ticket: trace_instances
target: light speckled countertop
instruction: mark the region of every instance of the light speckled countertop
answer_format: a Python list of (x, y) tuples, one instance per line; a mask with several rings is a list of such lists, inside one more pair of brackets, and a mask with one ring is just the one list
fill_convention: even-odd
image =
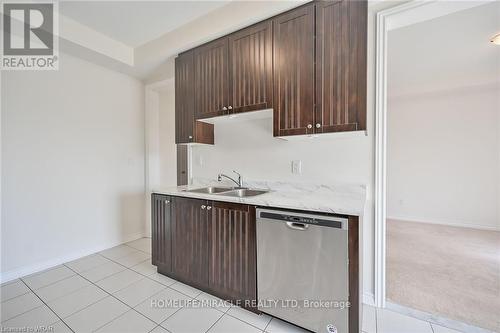
[(208, 194), (188, 192), (186, 190), (194, 189), (209, 186), (222, 186), (231, 185), (227, 183), (222, 184), (212, 181), (205, 181), (197, 180), (195, 184), (188, 186), (181, 186), (156, 189), (152, 192), (169, 195), (226, 202), (233, 202), (260, 206), (301, 210), (357, 216), (363, 215), (366, 198), (366, 188), (362, 185), (327, 185), (309, 184), (285, 182), (244, 182), (245, 187), (270, 190), (270, 192), (260, 195), (245, 198), (231, 197), (218, 194)]

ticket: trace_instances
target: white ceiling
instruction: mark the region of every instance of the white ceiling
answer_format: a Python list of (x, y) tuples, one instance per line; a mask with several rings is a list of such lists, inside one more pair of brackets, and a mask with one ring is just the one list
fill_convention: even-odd
[(388, 47), (388, 91), (389, 97), (412, 94), (437, 90), (471, 86), (490, 83), (500, 80), (500, 46), (496, 46), (489, 42), (490, 37), (500, 32), (500, 0), (490, 3), (398, 29), (389, 32)]
[(225, 0), (223, 1), (68, 1), (60, 2), (59, 11), (64, 15), (90, 28), (127, 45), (131, 47), (136, 47), (155, 39), (220, 7), (229, 3), (231, 1)]

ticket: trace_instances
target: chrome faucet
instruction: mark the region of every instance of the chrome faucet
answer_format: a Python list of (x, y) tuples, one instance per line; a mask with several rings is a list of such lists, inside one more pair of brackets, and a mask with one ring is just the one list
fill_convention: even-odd
[(218, 175), (218, 180), (219, 182), (222, 181), (222, 177), (224, 177), (232, 181), (238, 185), (238, 188), (242, 188), (243, 186), (243, 182), (241, 174), (236, 171), (232, 171), (238, 175), (238, 179), (237, 181), (234, 179), (233, 178), (221, 173), (219, 174)]

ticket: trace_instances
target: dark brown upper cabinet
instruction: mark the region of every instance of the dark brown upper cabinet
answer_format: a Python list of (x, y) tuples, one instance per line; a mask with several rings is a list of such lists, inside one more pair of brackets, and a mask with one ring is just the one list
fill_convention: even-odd
[(209, 222), (207, 210), (207, 201), (203, 200), (173, 197), (172, 220), (172, 276), (184, 282), (202, 289), (208, 287), (208, 278)]
[(265, 21), (234, 33), (229, 36), (229, 73), (230, 77), (229, 92), (230, 96), (228, 110), (231, 113), (244, 112), (272, 108), (273, 101), (272, 80), (272, 21)]
[(235, 203), (213, 202), (211, 212), (209, 262), (209, 286), (212, 293), (221, 298), (245, 305), (245, 301), (255, 301), (257, 296), (256, 273), (256, 226), (255, 207)]
[(340, 0), (338, 1), (316, 1), (308, 5), (297, 8), (277, 17), (273, 20), (274, 36), (274, 89), (275, 93), (274, 124), (274, 136), (280, 136), (362, 130), (366, 130), (366, 85), (367, 1), (358, 1)]
[(316, 133), (366, 130), (366, 95), (367, 9), (367, 1), (320, 1), (316, 3), (316, 110), (314, 127)]
[(195, 109), (198, 111), (197, 118), (205, 118), (219, 116), (227, 113), (229, 104), (229, 83), (228, 60), (228, 38), (224, 37), (194, 49), (194, 94), (190, 97), (195, 99)]
[(193, 142), (213, 143), (213, 126), (203, 123), (189, 127), (190, 120), (214, 117), (234, 113), (273, 108), (274, 136), (286, 136), (322, 133), (366, 130), (367, 36), (367, 1), (336, 0), (324, 1), (314, 1), (201, 46), (182, 54), (176, 62), (176, 110), (182, 118), (179, 123), (178, 143)]
[(195, 143), (214, 144), (213, 125), (194, 121), (196, 118), (194, 95), (194, 84), (195, 80), (194, 73), (194, 51), (188, 51), (178, 56), (175, 60), (175, 112), (176, 140), (177, 144)]
[(273, 65), (274, 69), (274, 136), (298, 135), (302, 134), (313, 133), (314, 111), (314, 12), (314, 5), (310, 4), (288, 12), (273, 19), (274, 39)]

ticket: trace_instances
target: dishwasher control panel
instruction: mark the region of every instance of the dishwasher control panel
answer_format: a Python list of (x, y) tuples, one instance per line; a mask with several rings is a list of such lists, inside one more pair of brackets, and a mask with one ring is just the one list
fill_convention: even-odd
[(315, 225), (343, 229), (347, 229), (347, 224), (348, 220), (346, 218), (325, 216), (320, 215), (304, 214), (296, 213), (298, 214), (283, 213), (276, 211), (267, 211), (263, 210), (258, 212), (258, 218), (279, 221)]

